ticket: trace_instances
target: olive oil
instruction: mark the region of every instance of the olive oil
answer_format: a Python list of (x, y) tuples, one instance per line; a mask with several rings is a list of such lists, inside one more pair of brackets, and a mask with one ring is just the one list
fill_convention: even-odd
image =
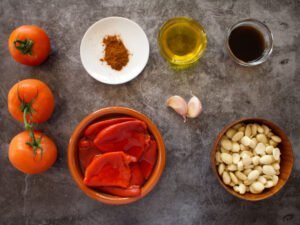
[(174, 18), (166, 22), (161, 29), (159, 35), (159, 42), (162, 55), (172, 64), (179, 65), (189, 65), (195, 62), (201, 57), (204, 52), (206, 48), (207, 43), (206, 34), (202, 26), (195, 21), (189, 18), (181, 17), (177, 17), (179, 18)]
[(251, 62), (251, 61), (259, 59), (263, 55), (265, 48), (265, 42), (263, 34), (255, 28), (251, 26), (241, 26), (236, 28), (230, 33), (229, 40), (229, 46), (232, 52), (236, 57), (245, 62)]

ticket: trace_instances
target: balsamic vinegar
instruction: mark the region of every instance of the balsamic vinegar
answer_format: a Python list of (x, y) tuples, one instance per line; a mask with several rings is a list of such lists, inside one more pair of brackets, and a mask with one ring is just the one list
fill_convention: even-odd
[(264, 38), (260, 31), (251, 26), (241, 26), (236, 28), (231, 32), (231, 33), (229, 37), (229, 46), (232, 52), (236, 57), (245, 62), (248, 62), (253, 61), (258, 59), (262, 56), (265, 49), (265, 43)]

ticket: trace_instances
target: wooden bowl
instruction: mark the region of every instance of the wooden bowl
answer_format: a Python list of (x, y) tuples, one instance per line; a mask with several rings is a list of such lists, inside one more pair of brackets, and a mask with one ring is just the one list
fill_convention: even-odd
[[(68, 147), (68, 164), (70, 172), (73, 178), (81, 190), (87, 195), (92, 198), (104, 203), (109, 204), (118, 205), (131, 203), (140, 199), (147, 195), (155, 186), (159, 180), (161, 176), (165, 166), (166, 153), (165, 152), (165, 146), (161, 135), (157, 127), (153, 123), (150, 119), (143, 114), (132, 109), (123, 107), (107, 107), (109, 108), (104, 108), (92, 113), (84, 118), (78, 125), (75, 129), (70, 139)], [(100, 192), (86, 186), (83, 182), (84, 175), (80, 167), (78, 156), (78, 149), (77, 145), (82, 133), (87, 126), (95, 121), (100, 121), (98, 120), (119, 117), (123, 116), (130, 117), (134, 117), (143, 121), (148, 125), (148, 129), (155, 139), (157, 143), (158, 149), (157, 161), (152, 173), (150, 177), (146, 182), (141, 189), (141, 195), (137, 197), (121, 197), (108, 194)]]
[[(275, 194), (280, 191), (287, 181), (291, 173), (293, 166), (294, 161), (294, 157), (292, 147), (290, 142), (287, 136), (282, 129), (273, 123), (267, 120), (259, 118), (242, 118), (235, 121), (224, 127), (218, 135), (214, 142), (211, 154), (211, 166), (216, 177), (223, 188), (231, 194), (241, 199), (252, 201), (257, 201), (269, 198)], [(234, 191), (232, 187), (224, 184), (221, 177), (219, 175), (217, 169), (215, 155), (217, 151), (218, 146), (221, 139), (228, 129), (241, 122), (246, 124), (251, 123), (265, 124), (271, 129), (273, 133), (281, 138), (282, 142), (277, 146), (280, 148), (281, 154), (280, 169), (279, 180), (276, 186), (266, 189), (260, 194), (254, 194), (247, 192), (243, 195), (240, 194)]]

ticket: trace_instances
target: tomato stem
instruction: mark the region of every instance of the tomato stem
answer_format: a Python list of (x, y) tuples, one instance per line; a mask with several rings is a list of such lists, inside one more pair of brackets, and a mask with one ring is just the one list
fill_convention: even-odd
[(42, 158), (43, 150), (43, 149), (41, 145), (40, 145), (43, 135), (43, 133), (37, 140), (35, 137), (34, 133), (33, 124), (28, 122), (27, 119), (27, 115), (29, 112), (29, 108), (28, 106), (24, 108), (23, 114), (25, 129), (28, 131), (31, 138), (31, 142), (26, 142), (26, 144), (33, 148), (34, 155), (36, 155), (39, 148), (41, 151), (41, 156)]
[(27, 116), (31, 117), (34, 110), (32, 106), (32, 105), (34, 101), (38, 95), (38, 89), (36, 96), (28, 103), (24, 101), (25, 100), (21, 98), (19, 91), (19, 86), (17, 90), (18, 94), (18, 97), (21, 104), (20, 106), (20, 110), (23, 112), (23, 116), (24, 126), (25, 128), (29, 133), (31, 140), (30, 142), (26, 142), (26, 144), (30, 146), (33, 150), (35, 156), (36, 155), (38, 150), (42, 151), (41, 152), (41, 158), (43, 154), (43, 149), (41, 145), (40, 145), (43, 135), (43, 134), (37, 139), (35, 138), (34, 131), (33, 123), (32, 123), (27, 120)]
[(22, 52), (22, 54), (26, 55), (27, 54), (32, 55), (32, 47), (34, 43), (33, 41), (29, 39), (25, 39), (24, 41), (16, 39), (14, 42), (14, 44), (15, 48)]

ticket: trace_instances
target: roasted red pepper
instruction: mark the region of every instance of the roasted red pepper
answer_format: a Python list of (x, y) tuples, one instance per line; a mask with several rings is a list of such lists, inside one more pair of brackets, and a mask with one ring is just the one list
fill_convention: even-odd
[(136, 158), (132, 156), (128, 155), (123, 152), (111, 152), (105, 154), (94, 157), (92, 161), (88, 166), (85, 171), (84, 183), (89, 186), (97, 187), (102, 186), (114, 186), (126, 188), (129, 186), (131, 177), (131, 172), (129, 167), (129, 163), (136, 162)]
[(148, 179), (150, 176), (157, 159), (157, 145), (155, 141), (151, 139), (149, 147), (146, 149), (139, 163), (142, 173), (145, 179)]
[(97, 122), (90, 125), (86, 128), (84, 132), (84, 136), (92, 139), (102, 130), (114, 124), (122, 123), (123, 122), (137, 120), (134, 118), (128, 117), (124, 117), (122, 118), (118, 118), (110, 119), (102, 121)]
[(107, 152), (120, 151), (124, 151), (124, 152), (134, 156), (139, 159), (143, 153), (148, 141), (147, 126), (143, 121), (137, 120), (135, 121), (129, 121), (117, 124), (112, 125), (104, 129), (100, 132), (98, 134), (94, 140), (94, 143), (97, 148), (104, 153)]
[(128, 188), (112, 187), (104, 187), (96, 188), (107, 193), (122, 197), (135, 197), (140, 195), (141, 193), (141, 188), (140, 188), (144, 183), (145, 180), (141, 171), (140, 167), (138, 163), (131, 163), (130, 166), (131, 173), (131, 177), (130, 184)]
[(103, 187), (99, 188), (100, 190), (105, 192), (111, 194), (122, 197), (136, 197), (140, 195), (141, 193), (141, 189), (140, 187), (136, 185), (133, 185), (127, 188), (111, 187)]
[(130, 185), (136, 185), (141, 186), (143, 185), (145, 180), (139, 165), (138, 163), (132, 163), (130, 164), (131, 174), (132, 174), (131, 177)]
[(126, 117), (106, 120), (97, 122), (88, 126), (78, 144), (80, 164), (85, 171), (84, 183), (89, 186), (110, 194), (123, 197), (135, 197), (141, 195), (141, 188), (144, 184), (146, 179), (150, 177), (157, 159), (157, 143), (152, 139), (147, 130), (147, 125), (142, 121), (134, 118)]
[(92, 160), (96, 154), (97, 155), (102, 154), (94, 145), (93, 142), (84, 138), (81, 138), (78, 145), (79, 151), (79, 158), (80, 164), (83, 169), (87, 169), (86, 168)]

